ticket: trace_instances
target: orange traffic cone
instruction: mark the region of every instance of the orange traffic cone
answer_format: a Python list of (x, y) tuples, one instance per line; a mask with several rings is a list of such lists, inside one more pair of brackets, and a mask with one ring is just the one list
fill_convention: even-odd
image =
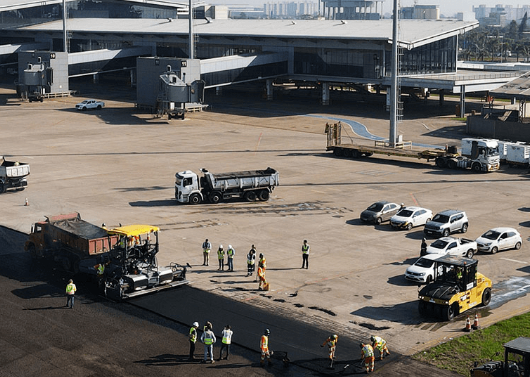
[(463, 331), (468, 332), (472, 331), (471, 330), (471, 325), (470, 318), (468, 315), (466, 322), (465, 329), (464, 327)]
[(28, 198), (25, 198), (25, 202), (24, 206), (29, 206), (29, 203)]
[(472, 329), (477, 330), (479, 327), (478, 313), (475, 314), (474, 322), (472, 326)]

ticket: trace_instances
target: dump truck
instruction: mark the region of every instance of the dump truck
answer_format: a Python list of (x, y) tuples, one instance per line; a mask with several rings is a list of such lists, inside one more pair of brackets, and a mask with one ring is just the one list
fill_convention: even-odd
[(474, 363), (474, 367), (470, 371), (470, 377), (530, 377), (530, 338), (526, 337), (519, 337), (504, 344), (504, 361), (490, 361), (481, 365), (477, 362)]
[(487, 306), (491, 300), (491, 290), (492, 284), (491, 280), (477, 271), (478, 261), (473, 259), (448, 255), (444, 255), (436, 260), (439, 270), (441, 266), (442, 272), (435, 281), (421, 288), (418, 295), (419, 301), (418, 307), (420, 315), (428, 317), (438, 317), (446, 321), (450, 321), (457, 315), (479, 305)]
[(180, 203), (184, 203), (199, 204), (207, 201), (215, 204), (230, 198), (243, 198), (250, 202), (258, 200), (267, 201), (275, 187), (279, 184), (279, 173), (274, 169), (269, 167), (264, 170), (256, 170), (214, 174), (205, 169), (199, 169), (204, 174), (200, 178), (197, 174), (189, 170), (183, 171), (176, 173), (175, 190), (175, 199)]
[(437, 149), (418, 149), (413, 147), (412, 142), (398, 142), (395, 147), (391, 147), (387, 141), (381, 140), (375, 140), (373, 145), (366, 145), (342, 142), (342, 133), (344, 128), (341, 122), (334, 124), (326, 124), (325, 132), (327, 135), (327, 150), (332, 151), (335, 156), (342, 157), (357, 158), (373, 156), (374, 154), (381, 155), (411, 158), (430, 161), (433, 160), (437, 166), (441, 168), (459, 169), (470, 169), (476, 172), (490, 172), (499, 170), (500, 164), (500, 160), (496, 140), (476, 139), (472, 140), (470, 155), (458, 154), (458, 147), (453, 145)]
[(172, 263), (166, 267), (158, 267), (156, 256), (159, 250), (158, 227), (147, 225), (132, 225), (109, 230), (81, 219), (78, 212), (55, 216), (46, 216), (46, 220), (35, 223), (24, 248), (36, 259), (46, 259), (55, 263), (64, 270), (74, 274), (81, 274), (94, 279), (108, 298), (121, 300), (175, 286), (189, 283), (186, 279), (187, 266)]
[(4, 193), (8, 189), (13, 188), (19, 190), (24, 190), (27, 185), (27, 181), (26, 177), (30, 174), (30, 166), (26, 163), (22, 163), (18, 161), (9, 161), (4, 158), (4, 156), (0, 156), (0, 193)]

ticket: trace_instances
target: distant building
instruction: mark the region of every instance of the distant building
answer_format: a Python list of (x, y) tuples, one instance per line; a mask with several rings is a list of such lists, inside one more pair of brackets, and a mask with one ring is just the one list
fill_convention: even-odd
[(415, 5), (412, 7), (402, 7), (401, 10), (400, 18), (405, 19), (436, 19), (434, 20), (440, 19), (440, 11), (438, 5)]
[(382, 18), (381, 13), (383, 9), (382, 5), (384, 0), (371, 1), (369, 0), (365, 1), (359, 0), (322, 0), (324, 9), (323, 10), (325, 18), (329, 19), (352, 20), (378, 20)]
[(264, 3), (264, 13), (266, 17), (271, 19), (284, 18), (299, 18), (303, 16), (318, 16), (319, 12), (318, 7), (318, 3), (310, 2), (280, 2), (270, 3)]
[(488, 7), (485, 5), (480, 5), (477, 7), (473, 6), (473, 12), (475, 13), (475, 17), (480, 23), (480, 25), (493, 26), (498, 26), (503, 27), (508, 25), (512, 21), (520, 23), (525, 14), (526, 13), (530, 14), (530, 5), (526, 5), (515, 7), (511, 5), (504, 6), (499, 4), (494, 7)]

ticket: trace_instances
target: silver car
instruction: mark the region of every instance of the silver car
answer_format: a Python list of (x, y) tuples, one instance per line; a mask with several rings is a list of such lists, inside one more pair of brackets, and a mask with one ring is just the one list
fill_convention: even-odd
[(374, 203), (361, 213), (360, 217), (361, 221), (371, 223), (380, 224), (385, 221), (388, 221), (394, 215), (399, 211), (400, 207), (397, 203), (391, 203), (387, 201), (380, 201)]

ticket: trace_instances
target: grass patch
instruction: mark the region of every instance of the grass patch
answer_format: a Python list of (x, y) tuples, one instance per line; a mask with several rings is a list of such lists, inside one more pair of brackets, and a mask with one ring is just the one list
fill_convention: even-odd
[(450, 118), (453, 120), (466, 122), (467, 121), (467, 117), (459, 118), (461, 117), (457, 117), (453, 118)]
[(460, 374), (464, 376), (470, 376), (469, 370), (476, 360), (480, 364), (492, 360), (504, 360), (504, 348), (502, 345), (507, 342), (521, 336), (530, 337), (530, 312), (495, 324), (485, 329), (476, 330), (470, 334), (454, 339), (425, 351), (422, 351), (412, 356), (416, 360), (422, 361), (442, 369), (446, 369)]

